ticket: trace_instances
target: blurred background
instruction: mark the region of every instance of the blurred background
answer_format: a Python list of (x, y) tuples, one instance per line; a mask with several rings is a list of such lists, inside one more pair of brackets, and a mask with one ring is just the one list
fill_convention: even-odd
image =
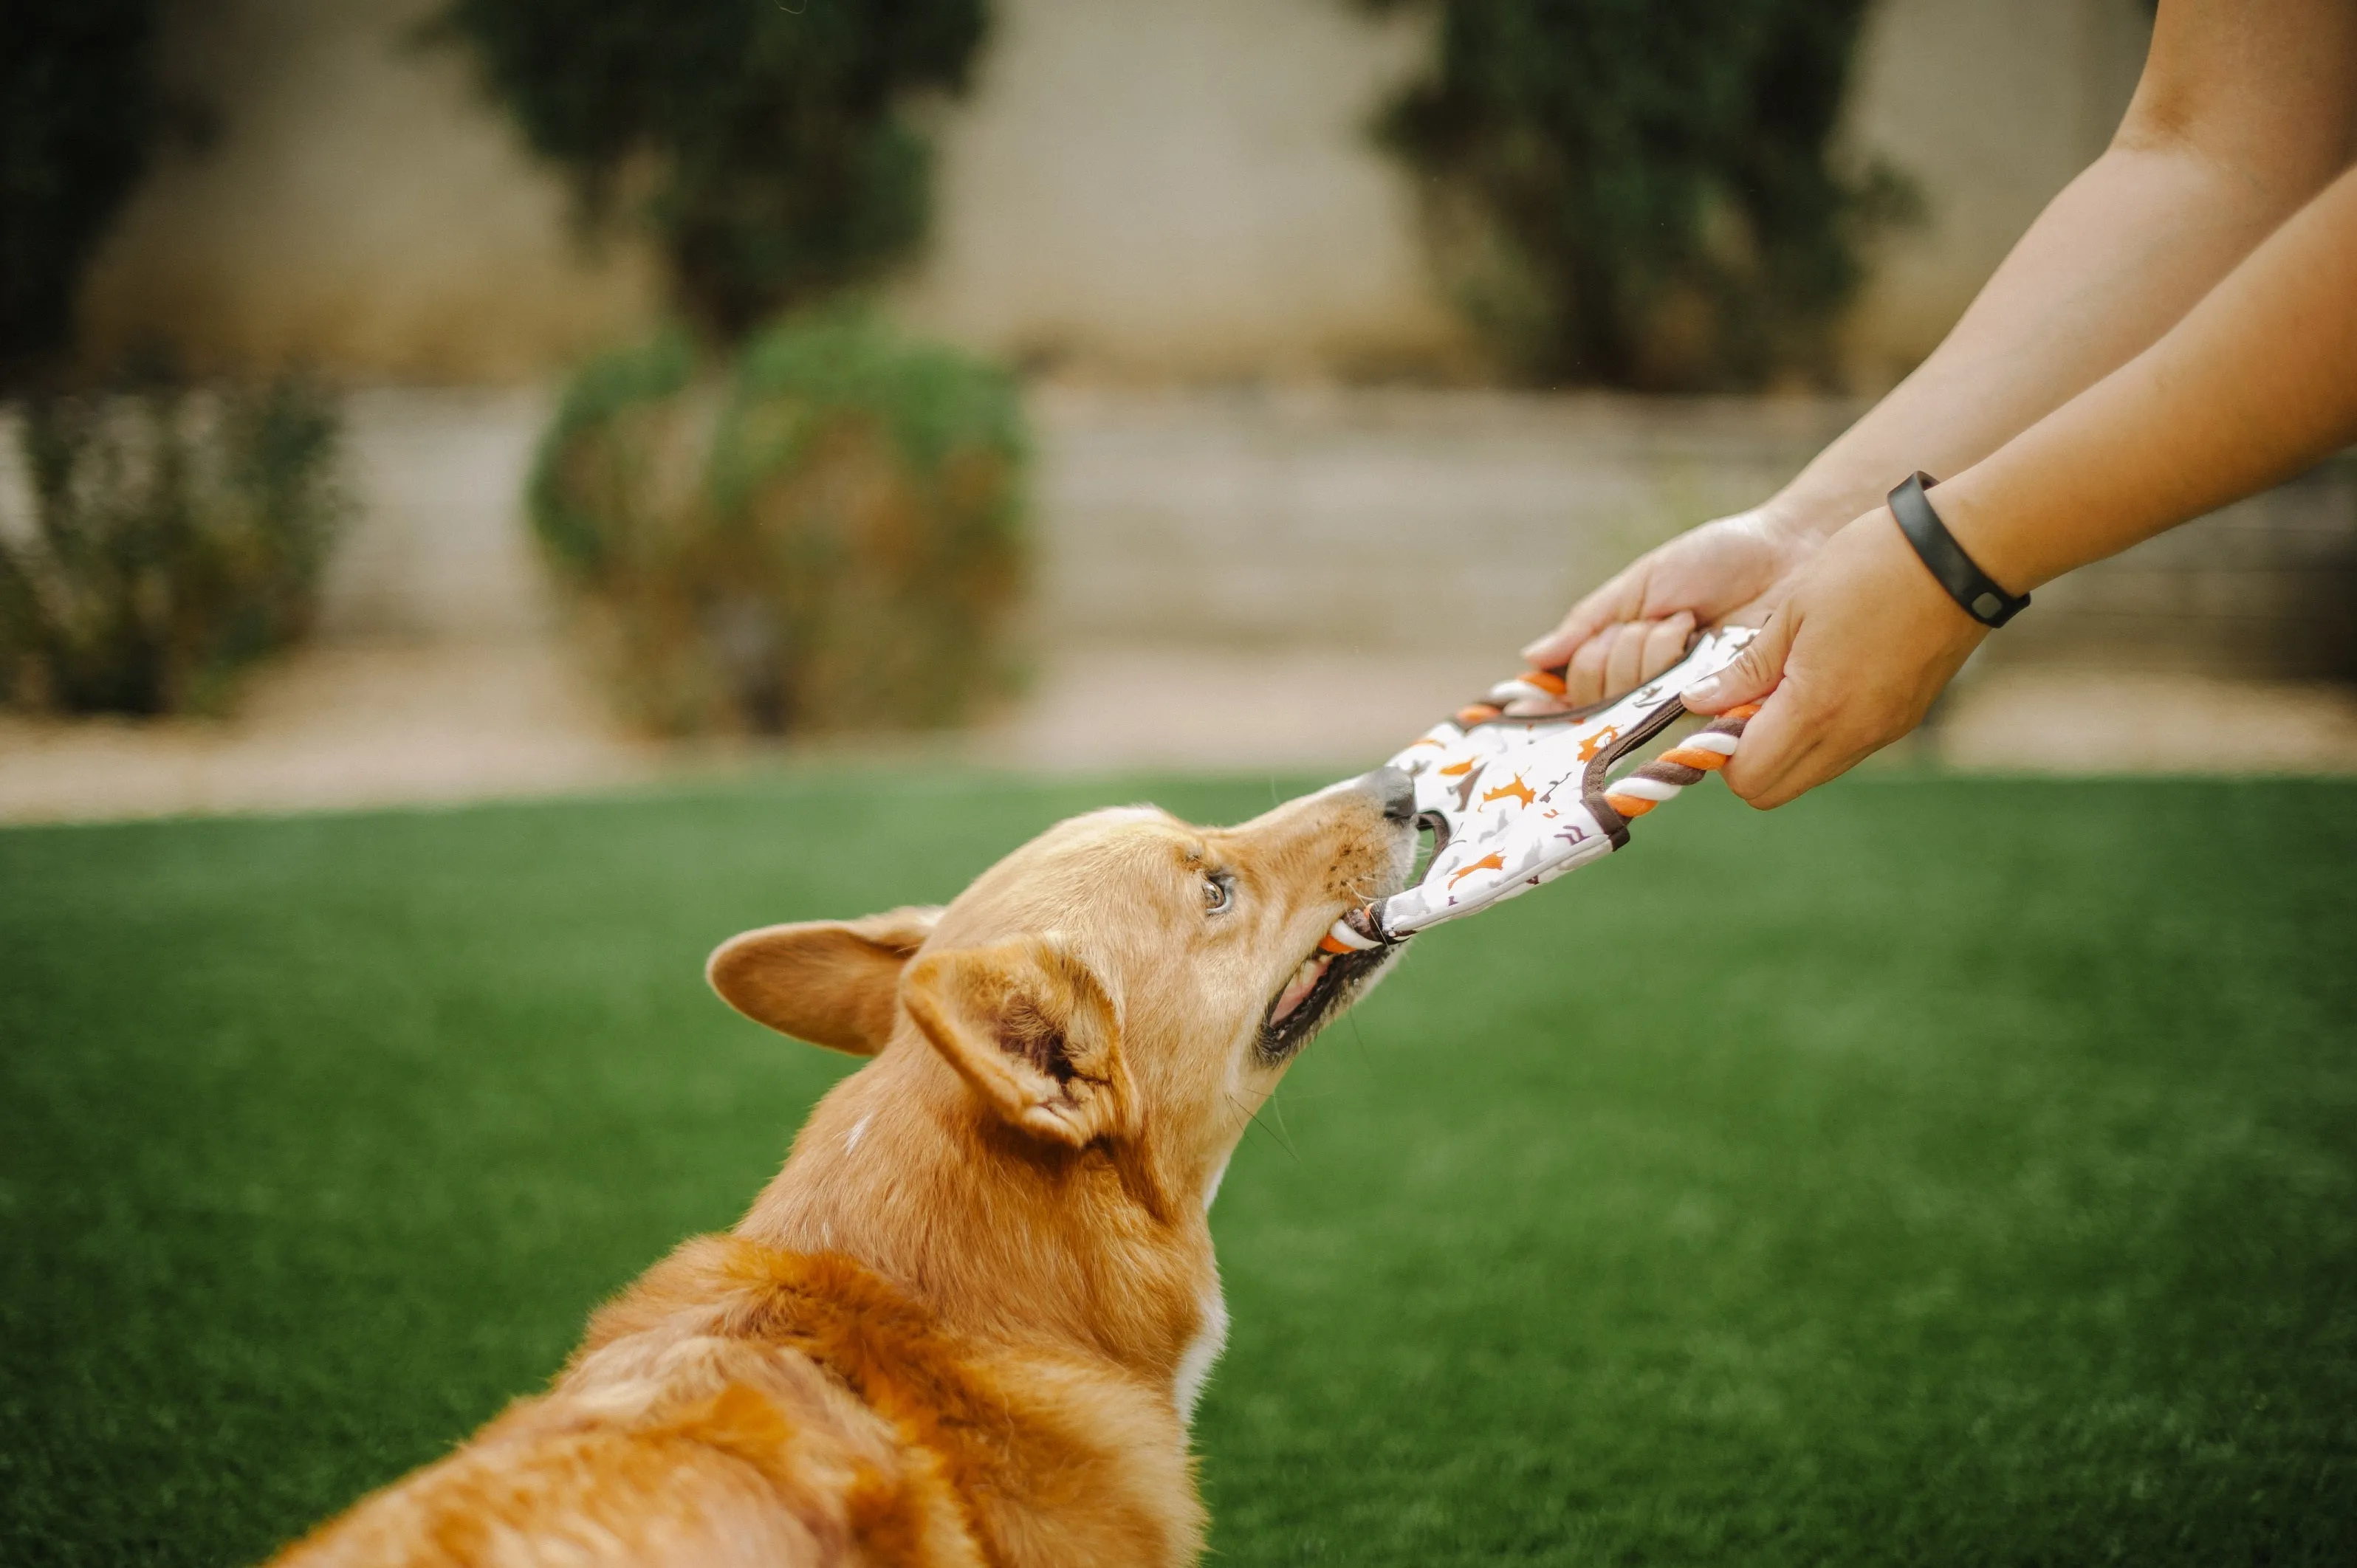
[[(706, 993), (704, 956), (748, 926), (943, 900), (1025, 837), (1114, 800), (1229, 822), (1381, 758), (1516, 665), (1515, 650), (1641, 547), (1766, 496), (1933, 347), (2028, 222), (2107, 142), (2147, 48), (2147, 0), (83, 0), (0, 6), (0, 1563), (243, 1563), (450, 1444), (563, 1361), (585, 1312), (685, 1235), (730, 1224), (848, 1058), (780, 1041)], [(2347, 456), (2040, 592), (1905, 745), (1767, 820), (1706, 789), (1566, 886), (1440, 929), (1302, 1061), (1247, 1133), (1213, 1218), (1236, 1330), (1194, 1431), (1223, 1564), (2357, 1563), (2357, 784), (2347, 779), (2129, 779), (2130, 772), (2357, 773), (2357, 462)]]
[[(1515, 663), (1512, 650), (1641, 546), (1765, 496), (1933, 346), (2040, 206), (2103, 147), (2136, 80), (2151, 24), (2143, 0), (1803, 0), (1756, 5), (985, 0), (678, 8), (644, 0), (113, 0), (10, 12), (1, 59), (0, 818), (17, 821), (535, 794), (789, 757), (942, 758), (1051, 772), (1171, 765), (1219, 771), (1363, 767)], [(1903, 760), (1951, 768), (2346, 771), (2357, 767), (2357, 467), (2346, 459), (2057, 585), (1968, 671)]]

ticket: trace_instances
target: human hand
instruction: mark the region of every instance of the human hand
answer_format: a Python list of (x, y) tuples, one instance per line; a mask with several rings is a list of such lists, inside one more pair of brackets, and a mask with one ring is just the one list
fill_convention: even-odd
[(1727, 669), (1681, 693), (1689, 711), (1710, 716), (1746, 703), (1762, 702), (1723, 774), (1730, 789), (1757, 808), (1771, 809), (1846, 771), (1866, 757), (1912, 730), (1988, 630), (1953, 602), (1913, 553), (1887, 510), (1877, 509), (1837, 532), (1801, 567), (1773, 604), (1764, 630)]
[(1565, 702), (1582, 708), (1640, 685), (1677, 662), (1696, 626), (1756, 624), (1793, 572), (1816, 546), (1817, 536), (1803, 529), (1776, 521), (1762, 509), (1706, 522), (1653, 549), (1575, 604), (1556, 628), (1522, 651), (1534, 669), (1566, 664)]

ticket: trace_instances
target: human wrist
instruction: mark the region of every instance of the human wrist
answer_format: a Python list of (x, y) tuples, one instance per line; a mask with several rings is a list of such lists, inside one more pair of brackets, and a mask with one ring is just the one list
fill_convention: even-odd
[(1940, 486), (1927, 497), (1941, 522), (1971, 562), (2007, 593), (2024, 596), (2068, 569), (2048, 564), (2011, 523), (2015, 521), (1987, 482), (1988, 477), (1975, 467)]
[(1781, 544), (1804, 553), (1819, 546), (1879, 501), (1880, 492), (1826, 487), (1809, 483), (1804, 474), (1750, 513), (1761, 533)]
[(1943, 651), (1961, 647), (1966, 652), (1990, 634), (1991, 628), (1958, 601), (1935, 574), (1900, 526), (1887, 501), (1861, 515), (1844, 533), (1846, 545), (1851, 532), (1860, 536), (1855, 542), (1855, 559), (1870, 562), (1874, 588), (1869, 595), (1885, 602)]

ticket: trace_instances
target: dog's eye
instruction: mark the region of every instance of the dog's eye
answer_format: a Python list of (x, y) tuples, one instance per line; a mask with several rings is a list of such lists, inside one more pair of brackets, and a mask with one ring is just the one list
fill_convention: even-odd
[(1233, 892), (1232, 880), (1222, 874), (1210, 874), (1205, 876), (1202, 884), (1204, 906), (1207, 914), (1218, 914), (1227, 909), (1232, 902)]

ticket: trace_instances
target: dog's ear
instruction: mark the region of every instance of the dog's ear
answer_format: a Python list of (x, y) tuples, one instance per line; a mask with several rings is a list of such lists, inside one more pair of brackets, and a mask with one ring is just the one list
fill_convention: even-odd
[(870, 1057), (888, 1041), (896, 1015), (896, 994), (902, 970), (941, 918), (939, 908), (905, 908), (851, 921), (814, 921), (770, 927), (741, 933), (716, 949), (706, 966), (707, 980), (722, 998), (746, 1016), (790, 1036), (851, 1054)]
[(1115, 1010), (1098, 977), (1083, 961), (1052, 940), (1033, 938), (987, 947), (928, 953), (910, 965), (901, 982), (901, 1000), (926, 1037), (1001, 1117), (1037, 1135), (1078, 1148), (1120, 1128), (1125, 1095)]

